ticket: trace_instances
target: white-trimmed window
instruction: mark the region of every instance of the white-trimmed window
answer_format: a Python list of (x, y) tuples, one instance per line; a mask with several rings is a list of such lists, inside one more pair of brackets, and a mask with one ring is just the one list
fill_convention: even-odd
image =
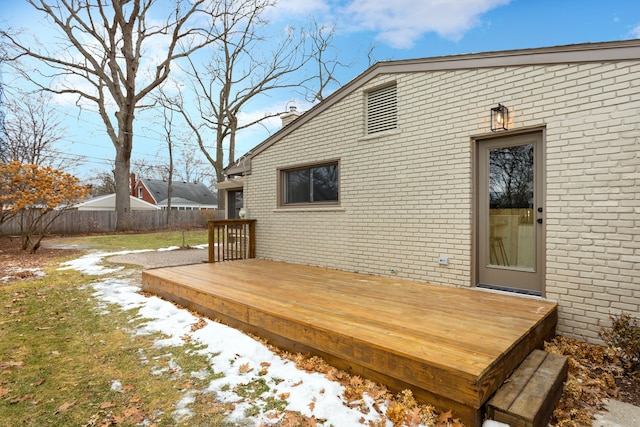
[(376, 89), (371, 91), (366, 94), (367, 112), (366, 132), (369, 134), (391, 130), (397, 128), (397, 86), (395, 84)]
[(143, 189), (142, 187), (138, 187), (138, 198), (142, 199), (143, 197)]
[(311, 204), (318, 205), (322, 204), (334, 205), (339, 203), (339, 165), (338, 161), (331, 161), (331, 162), (280, 169), (281, 190), (280, 201), (280, 206), (307, 206)]

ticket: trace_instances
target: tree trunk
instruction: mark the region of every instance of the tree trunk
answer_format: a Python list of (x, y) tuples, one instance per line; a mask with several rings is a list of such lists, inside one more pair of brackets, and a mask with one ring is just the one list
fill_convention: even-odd
[[(116, 113), (116, 118), (118, 122), (118, 134), (114, 144), (116, 151), (115, 173), (116, 195), (116, 231), (129, 231), (134, 229), (133, 216), (131, 212), (130, 194), (131, 190), (130, 177), (130, 162), (133, 138), (134, 103), (129, 100), (133, 97), (128, 95), (129, 102), (125, 102), (125, 108)], [(132, 89), (129, 93), (133, 93)]]
[(117, 153), (117, 158), (115, 168), (116, 196), (116, 231), (128, 231), (133, 229), (133, 220), (130, 207), (130, 161), (128, 160), (121, 159), (121, 153)]
[(168, 145), (169, 151), (169, 165), (168, 184), (167, 193), (168, 197), (167, 202), (166, 225), (168, 229), (172, 223), (170, 223), (172, 204), (172, 194), (173, 172), (173, 156), (172, 145), (170, 141)]

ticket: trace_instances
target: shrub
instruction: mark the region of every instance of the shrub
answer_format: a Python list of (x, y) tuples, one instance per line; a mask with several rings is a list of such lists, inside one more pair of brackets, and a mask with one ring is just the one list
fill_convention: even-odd
[(611, 327), (602, 327), (599, 333), (599, 337), (610, 347), (615, 350), (622, 363), (623, 367), (628, 374), (635, 375), (640, 375), (640, 326), (638, 320), (626, 313), (609, 316), (611, 323)]

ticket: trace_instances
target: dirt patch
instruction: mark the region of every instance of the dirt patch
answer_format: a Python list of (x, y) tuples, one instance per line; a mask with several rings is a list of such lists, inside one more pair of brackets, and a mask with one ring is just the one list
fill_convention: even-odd
[(59, 258), (82, 253), (82, 251), (75, 249), (52, 248), (45, 246), (39, 248), (34, 255), (21, 249), (22, 241), (21, 237), (0, 237), (0, 286), (6, 285), (7, 283), (34, 278), (43, 276), (42, 269), (53, 264)]
[(632, 405), (640, 407), (640, 378), (636, 377), (632, 377), (628, 375), (623, 375), (616, 378), (616, 384), (619, 389), (617, 399), (623, 402), (632, 404)]

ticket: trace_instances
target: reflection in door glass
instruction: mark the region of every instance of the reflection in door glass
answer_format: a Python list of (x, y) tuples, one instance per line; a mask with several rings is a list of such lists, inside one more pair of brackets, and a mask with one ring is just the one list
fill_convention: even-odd
[(534, 224), (534, 214), (533, 210), (534, 198), (534, 149), (533, 144), (489, 149), (489, 222), (490, 236), (489, 242), (490, 264), (500, 266), (533, 269), (535, 257)]

